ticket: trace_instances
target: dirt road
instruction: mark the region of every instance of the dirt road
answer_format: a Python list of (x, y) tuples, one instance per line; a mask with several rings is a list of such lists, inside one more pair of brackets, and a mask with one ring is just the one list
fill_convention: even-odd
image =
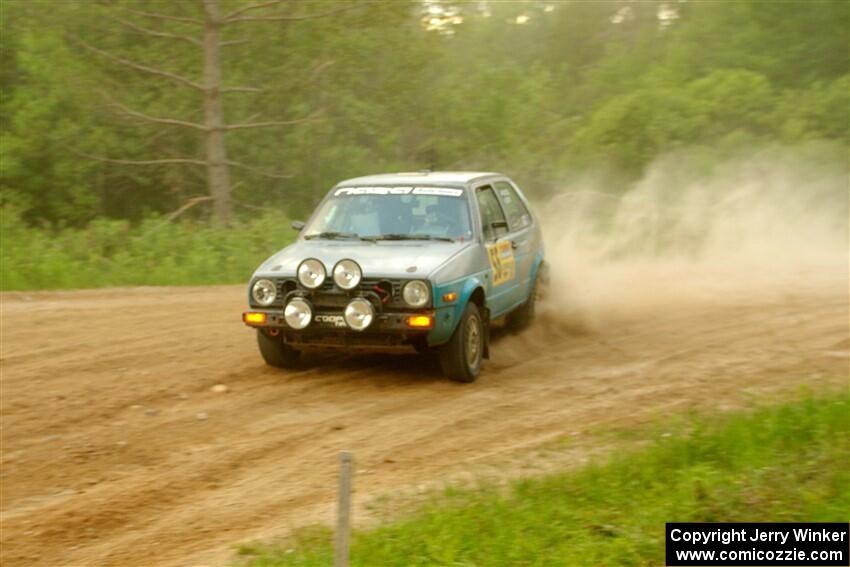
[[(224, 563), (236, 542), (282, 533), (307, 521), (326, 521), (332, 517), (337, 450), (348, 449), (357, 455), (357, 501), (410, 486), (601, 425), (623, 425), (693, 406), (721, 410), (750, 399), (807, 384), (814, 388), (848, 384), (848, 293), (846, 270), (813, 273), (802, 286), (630, 313), (615, 323), (583, 330), (551, 318), (522, 336), (501, 336), (479, 382), (469, 386), (450, 383), (417, 357), (332, 357), (292, 373), (263, 366), (251, 334), (239, 321), (244, 299), (243, 287), (165, 288), (3, 295), (2, 300), (2, 550), (4, 565), (194, 565)], [(227, 384), (229, 393), (211, 392), (215, 384)]]

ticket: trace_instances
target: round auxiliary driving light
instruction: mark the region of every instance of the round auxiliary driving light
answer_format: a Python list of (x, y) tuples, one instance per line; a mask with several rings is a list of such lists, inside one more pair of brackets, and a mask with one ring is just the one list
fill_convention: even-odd
[(317, 289), (324, 283), (326, 276), (326, 271), (324, 265), (317, 259), (310, 258), (302, 261), (297, 270), (297, 276), (300, 283), (304, 286), (310, 289)]
[(412, 307), (424, 307), (428, 302), (430, 298), (429, 286), (423, 281), (414, 280), (407, 283), (403, 288), (402, 295), (405, 302)]
[(312, 319), (312, 308), (308, 302), (301, 298), (293, 298), (286, 306), (284, 310), (284, 316), (287, 323), (291, 328), (299, 330), (308, 326)]
[(354, 298), (346, 307), (344, 313), (344, 318), (349, 327), (356, 331), (361, 331), (369, 327), (374, 317), (374, 310), (371, 304), (368, 300), (361, 298)]
[(252, 291), (252, 297), (256, 303), (262, 306), (266, 306), (270, 305), (274, 302), (277, 293), (275, 284), (271, 280), (265, 279), (260, 279), (253, 284)]
[(357, 263), (349, 259), (345, 259), (338, 262), (333, 269), (333, 280), (337, 286), (344, 290), (350, 290), (354, 288), (360, 283), (362, 276), (362, 271)]

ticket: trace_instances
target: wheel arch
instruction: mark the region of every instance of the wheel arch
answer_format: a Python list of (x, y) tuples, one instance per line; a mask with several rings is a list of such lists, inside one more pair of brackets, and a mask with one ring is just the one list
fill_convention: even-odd
[[(476, 284), (471, 286), (471, 290), (468, 294), (466, 299), (461, 306), (460, 313), (462, 313), (468, 303), (473, 303), (477, 306), (482, 322), (484, 338), (483, 343), (483, 359), (489, 359), (490, 354), (489, 350), (490, 336), (490, 319), (489, 310), (487, 306), (486, 293), (484, 285), (480, 282), (476, 282)], [(456, 330), (460, 317), (458, 316), (454, 324), (454, 328), (452, 332)]]
[[(428, 336), (428, 346), (435, 346), (447, 342), (455, 331), (466, 306), (470, 301), (474, 302), (481, 312), (486, 324), (489, 317), (485, 285), (482, 279), (476, 275), (467, 279), (443, 286), (438, 286), (436, 290), (436, 298), (435, 302), (437, 309), (437, 319), (434, 330)], [(440, 299), (445, 292), (456, 292), (459, 298), (450, 304), (445, 303)]]
[(530, 272), (529, 279), (530, 282), (534, 282), (537, 277), (539, 272), (544, 278), (548, 278), (548, 273), (549, 265), (545, 261), (542, 249), (538, 253), (535, 258)]
[(481, 310), (486, 309), (486, 295), (483, 286), (479, 285), (473, 289), (466, 302), (471, 302), (475, 303), (477, 307)]

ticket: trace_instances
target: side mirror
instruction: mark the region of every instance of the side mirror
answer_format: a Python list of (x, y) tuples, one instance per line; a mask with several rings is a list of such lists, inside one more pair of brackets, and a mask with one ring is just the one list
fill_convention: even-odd
[(291, 228), (295, 229), (295, 230), (300, 232), (304, 227), (306, 222), (295, 220), (291, 222)]

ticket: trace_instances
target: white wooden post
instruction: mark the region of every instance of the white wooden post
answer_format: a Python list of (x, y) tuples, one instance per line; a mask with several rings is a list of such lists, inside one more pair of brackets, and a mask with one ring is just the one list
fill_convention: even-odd
[(339, 454), (340, 468), (337, 520), (335, 555), (335, 567), (349, 567), (350, 536), (351, 526), (351, 499), (353, 458), (350, 452), (344, 451)]

